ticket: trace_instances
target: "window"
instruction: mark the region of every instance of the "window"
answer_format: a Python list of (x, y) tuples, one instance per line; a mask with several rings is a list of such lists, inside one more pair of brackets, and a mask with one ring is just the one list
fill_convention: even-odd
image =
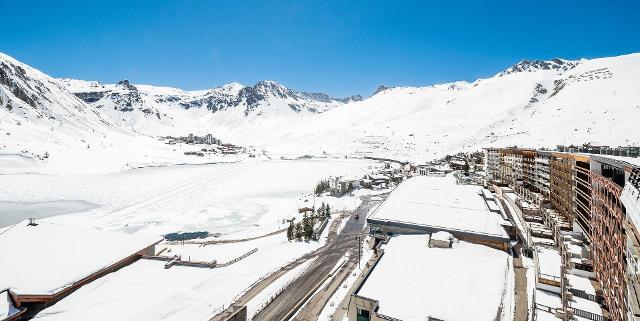
[(370, 319), (370, 311), (358, 308), (357, 309), (357, 321), (369, 321)]

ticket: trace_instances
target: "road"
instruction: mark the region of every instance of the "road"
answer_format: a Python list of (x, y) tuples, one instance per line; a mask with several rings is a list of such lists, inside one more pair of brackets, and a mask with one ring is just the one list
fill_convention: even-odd
[(308, 268), (304, 274), (299, 277), (293, 282), (278, 296), (258, 314), (252, 320), (268, 320), (272, 321), (287, 320), (296, 312), (313, 293), (326, 279), (328, 275), (340, 259), (349, 251), (357, 254), (358, 248), (357, 236), (362, 232), (367, 215), (370, 209), (378, 204), (378, 202), (371, 202), (368, 198), (364, 198), (362, 204), (353, 212), (359, 214), (360, 218), (357, 221), (352, 214), (342, 232), (333, 239), (329, 239), (326, 246), (321, 249), (317, 252), (317, 258), (310, 268)]

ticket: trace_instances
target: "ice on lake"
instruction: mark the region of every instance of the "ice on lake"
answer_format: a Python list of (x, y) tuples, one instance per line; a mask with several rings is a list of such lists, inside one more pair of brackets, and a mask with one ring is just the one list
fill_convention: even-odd
[(69, 200), (67, 201), (31, 202), (14, 202), (0, 201), (0, 227), (3, 227), (15, 224), (27, 218), (33, 218), (37, 219), (69, 213), (85, 211), (96, 208), (98, 206), (87, 201)]
[(28, 174), (0, 175), (0, 201), (29, 202), (71, 201), (78, 200), (101, 205), (96, 208), (74, 213), (52, 217), (46, 220), (133, 233), (147, 233), (155, 235), (162, 235), (173, 232), (202, 231), (238, 236), (265, 233), (287, 227), (285, 220), (297, 212), (297, 202), (301, 195), (311, 193), (318, 181), (331, 175), (361, 175), (371, 170), (372, 161), (339, 159), (318, 160), (265, 161), (204, 165), (172, 166), (138, 169), (115, 173), (88, 175), (38, 175)]

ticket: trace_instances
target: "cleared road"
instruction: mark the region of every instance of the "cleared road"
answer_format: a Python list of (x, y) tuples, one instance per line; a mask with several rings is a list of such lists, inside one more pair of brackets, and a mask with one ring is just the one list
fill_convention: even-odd
[(371, 202), (368, 198), (364, 198), (362, 204), (353, 212), (358, 214), (360, 218), (356, 220), (353, 215), (350, 216), (343, 231), (333, 239), (329, 239), (327, 245), (320, 250), (317, 254), (317, 259), (313, 264), (306, 272), (293, 282), (274, 300), (261, 311), (253, 320), (277, 321), (289, 319), (327, 277), (339, 260), (349, 251), (356, 254), (358, 250), (357, 236), (362, 232), (366, 220), (366, 216), (371, 208), (380, 202)]

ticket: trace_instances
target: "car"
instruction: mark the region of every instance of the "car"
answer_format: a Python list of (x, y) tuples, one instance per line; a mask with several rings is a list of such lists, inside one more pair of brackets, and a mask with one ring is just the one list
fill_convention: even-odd
[(359, 219), (359, 215), (357, 212), (354, 217), (355, 217), (356, 220)]

